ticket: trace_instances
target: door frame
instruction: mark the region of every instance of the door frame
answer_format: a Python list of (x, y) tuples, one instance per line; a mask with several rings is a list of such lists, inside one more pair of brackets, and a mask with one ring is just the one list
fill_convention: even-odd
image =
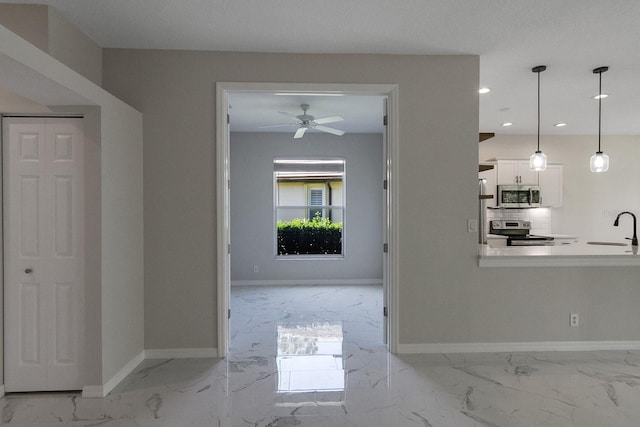
[(398, 176), (399, 128), (399, 86), (395, 84), (350, 84), (296, 83), (216, 82), (216, 130), (215, 140), (216, 150), (216, 259), (217, 273), (216, 277), (217, 317), (217, 349), (218, 357), (223, 358), (227, 356), (229, 345), (230, 280), (230, 135), (228, 114), (230, 93), (337, 93), (353, 95), (381, 95), (387, 97), (387, 110), (386, 145), (383, 156), (386, 167), (382, 174), (387, 182), (384, 232), (386, 236), (387, 252), (383, 254), (383, 282), (387, 311), (385, 326), (388, 350), (393, 353), (397, 353), (399, 336), (399, 270), (398, 265), (399, 207), (397, 202), (399, 190)]

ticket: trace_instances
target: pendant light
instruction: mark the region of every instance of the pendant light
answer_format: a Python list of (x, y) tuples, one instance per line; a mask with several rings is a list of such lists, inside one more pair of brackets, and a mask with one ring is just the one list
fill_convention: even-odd
[(547, 67), (543, 65), (540, 65), (532, 68), (532, 72), (533, 72), (538, 74), (538, 107), (537, 111), (538, 115), (537, 134), (537, 150), (530, 158), (530, 171), (545, 171), (547, 164), (547, 157), (540, 149), (540, 73), (546, 70)]
[(598, 126), (598, 150), (590, 159), (590, 170), (595, 173), (606, 172), (609, 166), (609, 156), (601, 151), (601, 104), (603, 96), (602, 91), (602, 74), (608, 70), (608, 66), (604, 66), (593, 69), (593, 74), (599, 74), (599, 81), (598, 104), (599, 117)]

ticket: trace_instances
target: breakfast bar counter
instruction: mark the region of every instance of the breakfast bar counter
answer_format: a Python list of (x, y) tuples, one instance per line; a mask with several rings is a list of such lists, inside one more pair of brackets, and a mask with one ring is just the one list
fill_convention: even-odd
[(495, 247), (484, 244), (479, 246), (479, 267), (566, 267), (581, 266), (585, 267), (592, 266), (640, 266), (640, 255), (637, 248), (627, 244), (622, 246), (603, 244), (590, 244), (580, 241), (575, 243), (564, 245), (540, 246), (517, 246)]

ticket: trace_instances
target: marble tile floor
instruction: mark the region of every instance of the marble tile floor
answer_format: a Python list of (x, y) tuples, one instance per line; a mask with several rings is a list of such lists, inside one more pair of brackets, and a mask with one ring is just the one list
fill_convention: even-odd
[(146, 360), (108, 396), (102, 399), (85, 399), (73, 393), (14, 394), (0, 399), (0, 423), (18, 427), (71, 426), (93, 426), (234, 427), (343, 426), (348, 427), (461, 426), (640, 426), (640, 351), (552, 352), (407, 355), (390, 355), (382, 343), (381, 288), (377, 286), (283, 286), (279, 287), (241, 287), (232, 289), (232, 335), (230, 355), (227, 359), (190, 359)]

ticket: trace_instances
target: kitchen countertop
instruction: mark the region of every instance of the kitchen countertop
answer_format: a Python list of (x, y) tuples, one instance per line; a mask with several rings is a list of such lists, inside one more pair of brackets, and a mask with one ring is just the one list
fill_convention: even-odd
[(587, 266), (640, 266), (640, 255), (637, 247), (633, 249), (630, 245), (624, 246), (596, 245), (590, 245), (583, 241), (565, 245), (541, 246), (527, 246), (493, 247), (486, 245), (479, 245), (479, 267), (537, 267), (544, 266), (548, 267)]

